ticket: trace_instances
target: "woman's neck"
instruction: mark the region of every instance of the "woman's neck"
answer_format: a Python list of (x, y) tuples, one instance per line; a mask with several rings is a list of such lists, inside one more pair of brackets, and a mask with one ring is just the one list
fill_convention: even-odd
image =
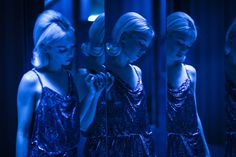
[(105, 67), (103, 64), (101, 64), (97, 63), (97, 61), (93, 59), (86, 58), (84, 64), (85, 67), (92, 70), (96, 71), (100, 71), (98, 72), (103, 71), (104, 71)]
[(183, 66), (183, 63), (174, 63), (176, 64), (171, 64), (167, 65), (167, 73), (168, 75), (174, 73), (178, 72), (179, 71), (180, 71)]
[(51, 64), (50, 64), (43, 69), (48, 72), (59, 73), (65, 70), (64, 69), (62, 66), (61, 66), (53, 64), (55, 65)]
[(129, 66), (129, 62), (128, 58), (121, 54), (119, 56), (111, 57), (109, 56), (106, 63), (107, 65), (108, 66), (112, 67), (123, 68)]

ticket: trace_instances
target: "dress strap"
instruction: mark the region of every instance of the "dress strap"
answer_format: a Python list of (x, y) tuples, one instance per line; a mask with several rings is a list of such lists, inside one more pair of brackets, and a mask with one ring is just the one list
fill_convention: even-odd
[(188, 79), (192, 82), (191, 78), (189, 74), (189, 71), (186, 67), (186, 65), (184, 65), (184, 68), (186, 72)]
[(32, 70), (37, 76), (41, 86), (43, 89), (43, 84), (39, 75), (36, 69), (32, 69)]
[(136, 66), (131, 65), (133, 69), (134, 69), (136, 74), (137, 74), (139, 82), (140, 80), (141, 82), (141, 78), (139, 73), (136, 68)]
[(187, 78), (186, 82), (189, 82), (190, 86), (190, 88), (194, 89), (192, 88), (194, 88), (192, 82), (192, 80), (189, 73), (191, 72), (186, 68), (186, 65), (184, 65), (184, 69), (185, 68), (188, 79)]

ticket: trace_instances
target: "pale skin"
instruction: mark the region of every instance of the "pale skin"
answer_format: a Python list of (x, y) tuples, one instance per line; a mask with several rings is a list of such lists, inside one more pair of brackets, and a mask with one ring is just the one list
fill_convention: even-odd
[[(16, 157), (26, 157), (28, 152), (28, 147), (30, 140), (30, 136), (32, 131), (32, 127), (33, 120), (32, 122), (34, 111), (36, 110), (37, 106), (40, 102), (41, 92), (42, 94), (42, 88), (38, 78), (36, 74), (32, 71), (28, 71), (28, 72), (24, 74), (21, 80), (18, 88), (17, 99), (18, 121), (17, 135), (16, 142)], [(63, 96), (66, 96), (68, 89), (68, 76), (66, 72), (63, 67), (68, 65), (71, 63), (74, 56), (74, 37), (70, 35), (66, 35), (66, 36), (54, 42), (49, 45), (41, 45), (41, 49), (45, 52), (42, 53), (47, 53), (49, 60), (48, 65), (42, 68), (37, 70), (40, 77), (42, 81), (43, 85)], [(93, 99), (99, 92), (96, 91), (94, 85), (94, 77), (86, 77), (85, 79), (88, 90), (88, 94), (81, 102), (82, 106), (91, 104)]]
[(225, 56), (225, 72), (227, 76), (227, 78), (231, 80), (236, 86), (236, 69), (235, 71), (236, 67), (236, 39), (235, 32), (231, 32), (230, 34), (232, 35), (230, 35), (231, 45), (230, 43), (231, 50), (229, 54)]
[(94, 119), (96, 111), (97, 105), (97, 103), (105, 87), (105, 82), (104, 84), (105, 77), (104, 73), (100, 72), (96, 74), (92, 74), (86, 69), (84, 68), (82, 69), (83, 68), (79, 69), (78, 73), (76, 77), (76, 86), (80, 88), (80, 92), (79, 95), (80, 101), (82, 101), (87, 97), (90, 95), (91, 95), (88, 88), (87, 87), (86, 82), (90, 77), (94, 77), (94, 82), (96, 78), (97, 82), (94, 84), (97, 84), (95, 88), (94, 86), (94, 89), (96, 92), (92, 98), (91, 96), (91, 103), (90, 103), (87, 105), (83, 105), (81, 108), (80, 118), (81, 128), (79, 128), (83, 131), (87, 131), (87, 130), (92, 123)]
[[(186, 33), (182, 32), (175, 32), (171, 34), (168, 34), (167, 41), (167, 65), (168, 79), (168, 83), (171, 87), (176, 89), (177, 88), (181, 86), (189, 76), (191, 80), (192, 88), (191, 89), (194, 94), (194, 98), (195, 104), (196, 114), (198, 122), (198, 127), (200, 130), (202, 138), (204, 142), (206, 157), (210, 157), (209, 149), (208, 148), (204, 135), (203, 130), (199, 116), (198, 117), (196, 98), (196, 90), (197, 74), (195, 69), (193, 66), (184, 64), (185, 59), (189, 49), (190, 49), (195, 40), (192, 36)], [(187, 72), (188, 70), (188, 74), (187, 76)]]
[[(83, 131), (86, 131), (92, 123), (95, 117), (97, 106), (98, 101), (104, 89), (105, 91), (106, 89), (106, 97), (108, 98), (110, 89), (113, 84), (114, 77), (109, 74), (111, 73), (106, 72), (106, 70), (103, 64), (104, 64), (104, 59), (105, 57), (103, 53), (102, 56), (89, 56), (85, 57), (85, 67), (87, 68), (80, 68), (78, 73), (79, 77), (78, 75), (77, 85), (81, 87), (80, 98), (82, 99), (87, 95), (88, 91), (88, 90), (83, 79), (83, 78), (88, 76), (89, 75), (95, 75), (96, 79), (97, 77), (97, 82), (95, 83), (100, 89), (99, 91), (98, 89), (98, 94), (94, 97), (93, 102), (90, 106), (84, 106), (84, 111), (85, 112), (81, 113), (81, 121), (82, 119), (84, 120), (80, 122), (85, 124), (84, 125), (84, 127), (80, 129)], [(90, 74), (92, 73), (88, 70), (92, 70), (97, 74)]]
[(131, 32), (127, 33), (124, 33), (121, 37), (121, 53), (117, 56), (113, 57), (109, 56), (109, 57), (106, 64), (107, 68), (113, 72), (117, 77), (126, 83), (130, 88), (131, 89), (135, 89), (137, 86), (139, 78), (142, 78), (142, 74), (141, 69), (137, 66), (132, 65), (132, 63), (140, 58), (146, 51), (150, 44), (152, 40), (152, 36), (149, 34), (142, 33), (138, 32)]
[[(108, 92), (113, 83), (113, 78), (108, 72), (107, 73), (104, 65), (105, 59), (104, 43), (105, 27), (104, 28), (105, 21), (105, 17), (102, 13), (94, 22), (90, 28), (89, 31), (89, 41), (88, 45), (89, 45), (87, 52), (84, 59), (83, 68), (80, 68), (78, 74), (81, 76), (77, 78), (81, 78), (86, 77), (90, 75), (95, 75), (97, 81), (95, 83), (96, 88), (99, 88), (98, 92), (99, 94), (95, 96), (90, 106), (85, 106), (83, 107), (83, 111), (81, 114), (81, 124), (85, 124), (83, 125), (84, 127), (80, 129), (83, 131), (87, 131), (87, 130), (94, 120), (96, 113), (99, 97), (106, 92), (106, 100), (110, 92)], [(86, 87), (85, 83), (82, 78), (77, 80), (77, 85), (80, 85), (81, 89), (80, 98), (83, 99), (87, 94), (88, 89)]]

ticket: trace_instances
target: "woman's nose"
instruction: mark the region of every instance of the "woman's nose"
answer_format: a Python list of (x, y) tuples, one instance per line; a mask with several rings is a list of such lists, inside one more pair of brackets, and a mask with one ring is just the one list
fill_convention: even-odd
[(182, 53), (186, 53), (188, 50), (189, 49), (185, 46), (182, 46), (180, 49), (180, 50)]
[(74, 49), (70, 49), (68, 55), (69, 57), (73, 57), (75, 52), (75, 50)]

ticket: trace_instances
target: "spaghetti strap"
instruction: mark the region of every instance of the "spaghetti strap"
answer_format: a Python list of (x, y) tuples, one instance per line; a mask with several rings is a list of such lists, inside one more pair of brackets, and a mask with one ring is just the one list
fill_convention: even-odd
[(43, 84), (39, 75), (37, 71), (38, 70), (32, 69), (32, 71), (36, 74), (38, 78), (42, 88), (43, 88)]
[(141, 79), (140, 75), (137, 70), (136, 67), (136, 66), (131, 65), (132, 67), (135, 71), (138, 77), (139, 82)]
[(191, 77), (189, 75), (189, 71), (186, 67), (186, 65), (184, 65), (184, 68), (186, 71), (187, 76), (190, 81), (191, 81)]

